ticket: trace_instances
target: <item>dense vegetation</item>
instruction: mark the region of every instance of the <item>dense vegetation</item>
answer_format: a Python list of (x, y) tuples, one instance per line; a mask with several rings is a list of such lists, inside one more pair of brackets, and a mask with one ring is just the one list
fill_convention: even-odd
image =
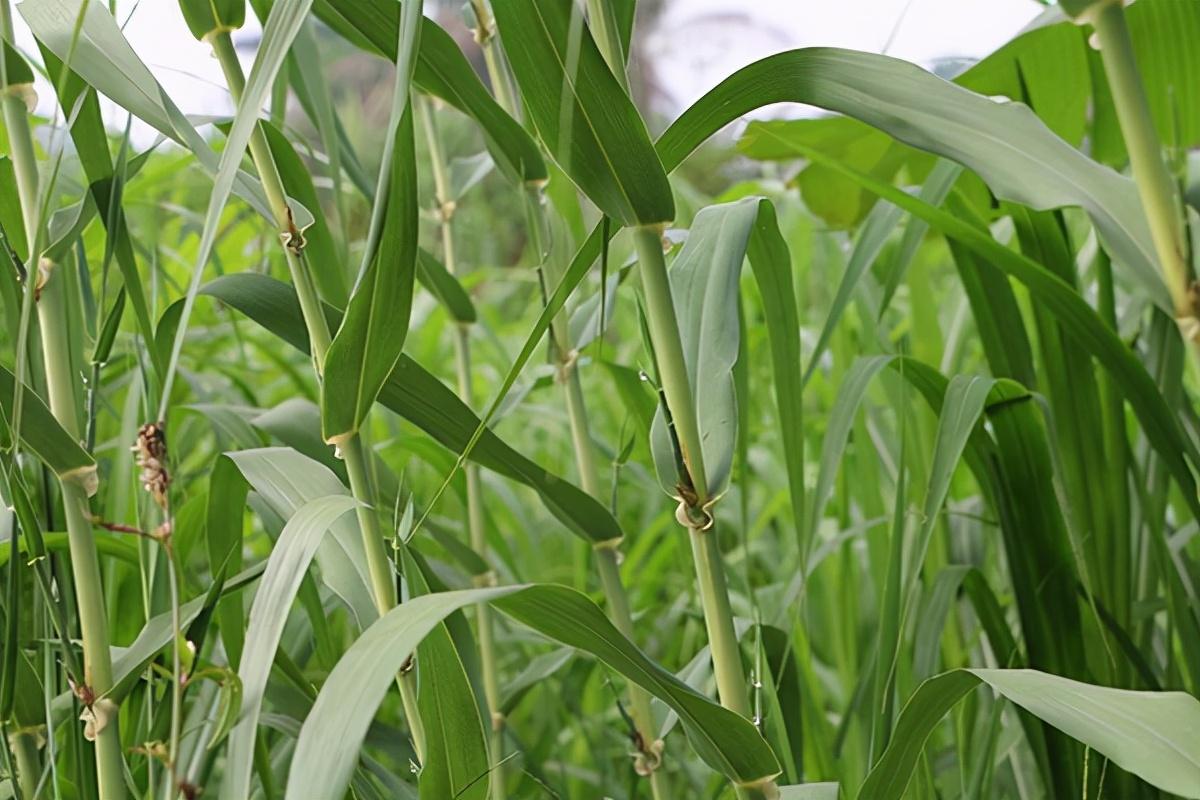
[[(889, 57), (824, 48), (779, 52), (736, 72), (652, 137), (630, 93), (634, 0), (472, 0), (463, 8), (485, 68), (480, 76), (454, 38), (405, 0), (179, 0), (188, 28), (214, 51), (238, 110), (230, 120), (188, 119), (125, 40), (113, 8), (99, 0), (1, 0), (3, 134), (0, 140), (0, 622), (0, 798), (693, 798), (1200, 798), (1200, 422), (1193, 407), (1200, 343), (1200, 186), (1189, 150), (1200, 143), (1200, 1), (1060, 0), (1027, 32), (949, 81)], [(746, 125), (732, 153), (720, 131), (752, 110), (774, 102), (809, 103), (835, 115)], [(395, 64), (382, 94), (328, 80), (331, 63), (347, 57)], [(162, 135), (152, 147), (103, 125), (100, 95)], [(245, 75), (230, 37), (252, 12), (264, 22), (253, 68)], [(35, 70), (54, 88), (52, 117), (33, 116)], [(36, 53), (13, 46), (15, 14), (34, 32)]]

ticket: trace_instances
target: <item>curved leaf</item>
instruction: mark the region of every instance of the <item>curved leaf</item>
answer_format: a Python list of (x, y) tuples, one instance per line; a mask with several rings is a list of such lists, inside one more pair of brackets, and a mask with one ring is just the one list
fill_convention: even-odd
[(224, 798), (249, 798), (254, 747), (265, 690), (286, 621), (304, 576), (321, 540), (333, 523), (358, 504), (352, 497), (336, 494), (313, 499), (298, 508), (288, 521), (272, 549), (250, 611), (245, 648), (238, 673), (243, 692), (240, 717), (230, 733), (221, 794)]
[[(1148, 296), (1169, 309), (1169, 299), (1158, 272), (1148, 226), (1133, 181), (1092, 160), (1055, 135), (1025, 105), (992, 100), (937, 77), (909, 63), (885, 56), (831, 48), (808, 48), (775, 54), (735, 72), (686, 111), (659, 141), (659, 152), (668, 167), (734, 118), (772, 102), (805, 103), (846, 114), (885, 131), (901, 141), (958, 162), (977, 172), (999, 197), (1041, 209), (1078, 205), (1087, 211), (1115, 258), (1130, 270)], [(765, 132), (753, 122), (745, 135), (752, 138)], [(811, 157), (811, 147), (795, 153), (797, 157)]]
[(1130, 691), (1087, 684), (1032, 670), (956, 669), (922, 682), (902, 711), (892, 743), (869, 774), (857, 796), (863, 800), (899, 800), (904, 794), (928, 736), (949, 710), (978, 684), (985, 683), (1009, 700), (1160, 789), (1189, 798), (1200, 798), (1200, 701), (1186, 693)]
[(584, 596), (563, 586), (529, 585), (438, 593), (411, 599), (386, 614), (353, 644), (330, 674), (301, 730), (288, 779), (287, 798), (313, 800), (341, 798), (347, 786), (368, 727), (395, 674), (424, 637), (449, 614), (472, 603), (490, 602), (505, 614), (551, 638), (589, 652), (676, 710), (697, 753), (711, 766), (738, 783), (750, 784), (778, 774), (778, 763), (752, 723), (695, 692), (649, 659), (614, 628), (599, 608)]
[[(624, 534), (611, 512), (588, 494), (564, 479), (547, 471), (509, 446), (489, 429), (479, 430), (479, 418), (444, 384), (409, 357), (402, 355), (380, 393), (379, 402), (407, 419), (445, 446), (461, 454), (474, 434), (479, 433), (478, 445), (472, 449), (470, 457), (482, 466), (533, 488), (553, 514), (577, 535), (592, 543), (620, 540)], [(299, 350), (308, 351), (307, 336), (296, 295), (290, 286), (258, 274), (242, 273), (220, 278), (205, 286), (201, 293), (215, 297), (240, 311)], [(327, 308), (327, 316), (336, 324), (336, 312)]]

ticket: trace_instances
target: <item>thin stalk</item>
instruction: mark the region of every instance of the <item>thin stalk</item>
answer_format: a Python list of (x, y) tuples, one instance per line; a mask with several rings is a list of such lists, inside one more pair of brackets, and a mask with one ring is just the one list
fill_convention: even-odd
[[(660, 229), (656, 226), (642, 226), (633, 230), (646, 305), (647, 321), (660, 380), (679, 442), (685, 474), (681, 476), (679, 491), (680, 503), (676, 517), (689, 531), (701, 600), (720, 701), (726, 707), (746, 717), (751, 715), (749, 695), (734, 625), (723, 561), (710, 508), (713, 501), (708, 492), (697, 421), (677, 319), (666, 269)], [(771, 797), (775, 791), (774, 783), (768, 782), (762, 786), (736, 787), (739, 797)]]
[(496, 45), (496, 25), (487, 0), (471, 0), (472, 12), (476, 19), (475, 38), (484, 55), (486, 68), (498, 103), (511, 115), (516, 107), (513, 91), (509, 82), (507, 70), (504, 66), (502, 51)]
[[(261, 129), (256, 126), (250, 138), (249, 149), (277, 226), (284, 240), (284, 251), (291, 279), (298, 296), (310, 343), (311, 355), (318, 380), (322, 378), (322, 366), (332, 338), (315, 284), (299, 249), (292, 246), (297, 236), (279, 172)], [(371, 577), (373, 599), (381, 616), (391, 610), (397, 603), (395, 584), (373, 500), (374, 493), (369, 479), (368, 460), (360, 435), (356, 433), (342, 442), (339, 449), (346, 464), (352, 494), (359, 502), (356, 512)], [(222, 69), (234, 100), (239, 101), (245, 86), (245, 79), (228, 31), (216, 31), (207, 38)], [(408, 668), (396, 677), (418, 760), (424, 762), (425, 738), (421, 719), (417, 710), (415, 676)]]
[[(117, 704), (106, 696), (113, 687), (112, 666), (98, 556), (95, 545), (87, 494), (81, 483), (67, 479), (60, 482), (66, 519), (71, 565), (76, 591), (84, 655), (84, 680), (87, 692), (94, 696), (92, 711), (96, 718), (96, 746), (97, 774), (101, 800), (125, 797), (124, 767), (118, 728)], [(71, 371), (70, 345), (64, 281), (51, 268), (38, 303), (51, 411), (61, 426), (75, 438), (79, 438), (76, 400)]]
[[(87, 692), (95, 696), (92, 710), (100, 724), (96, 724), (96, 765), (101, 800), (125, 797), (124, 766), (119, 735), (116, 703), (105, 696), (113, 687), (111, 657), (98, 559), (91, 524), (87, 494), (82, 485), (70, 479), (59, 481), (66, 517), (72, 571), (76, 590), (84, 654), (83, 678)], [(79, 439), (77, 408), (72, 380), (70, 346), (64, 281), (49, 273), (38, 303), (51, 412), (68, 433)], [(37, 261), (34, 251), (38, 240), (38, 173), (26, 110), (18, 98), (4, 94), (3, 111), (29, 250), (29, 292), (39, 276), (33, 274)], [(8, 2), (0, 3), (4, 39), (12, 40), (12, 21)]]
[[(580, 378), (569, 349), (564, 313), (551, 319), (551, 337), (560, 358), (560, 374), (564, 389), (577, 465), (583, 489), (600, 502), (604, 500), (596, 465)], [(639, 768), (649, 772), (652, 796), (657, 800), (664, 800), (670, 795), (661, 762), (662, 745), (654, 733), (649, 694), (632, 683), (630, 687), (630, 716), (634, 724), (639, 752)], [(495, 24), (487, 0), (470, 0), (477, 22), (476, 38), (484, 52), (487, 69), (499, 104), (516, 119), (521, 119), (521, 108), (513, 95), (500, 49), (495, 43)], [(620, 576), (617, 543), (594, 548), (609, 615), (618, 629), (630, 640), (634, 640), (632, 617), (628, 597)], [(523, 197), (533, 243), (539, 262), (544, 265), (544, 210), (538, 195), (539, 187), (529, 185)], [(628, 91), (623, 61), (612, 68)], [(468, 497), (471, 480), (468, 471)]]
[[(503, 732), (505, 723), (500, 690), (494, 640), (494, 623), (490, 606), (484, 602), (476, 606), (480, 655), (485, 698), (491, 719), (490, 766), (490, 784), (493, 800), (502, 800), (506, 796), (503, 763)], [(450, 193), (446, 162), (430, 102), (421, 99), (417, 104), (425, 134), (439, 215), (443, 262), (449, 273), (457, 276), (458, 266), (455, 254), (452, 222), (455, 205)], [(469, 463), (464, 466), (467, 489), (468, 530), (470, 546), (485, 562), (490, 564), (483, 513), (481, 485), (477, 465)], [(470, 338), (467, 325), (457, 323), (454, 343), (458, 393), (465, 403), (471, 404), (473, 396)], [(495, 578), (494, 573), (490, 571), (474, 577), (476, 586), (493, 585)]]
[(1164, 158), (1136, 61), (1133, 45), (1122, 2), (1112, 0), (1094, 10), (1091, 17), (1122, 133), (1126, 143), (1133, 174), (1149, 224), (1160, 267), (1174, 306), (1175, 316), (1185, 339), (1195, 348), (1200, 347), (1200, 296), (1186, 259), (1187, 248), (1179, 197)]

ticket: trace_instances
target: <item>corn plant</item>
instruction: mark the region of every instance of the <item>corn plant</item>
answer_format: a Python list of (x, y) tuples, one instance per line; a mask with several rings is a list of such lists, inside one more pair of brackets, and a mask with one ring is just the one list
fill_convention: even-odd
[[(1018, 37), (949, 79), (889, 57), (827, 47), (773, 53), (735, 72), (667, 123), (636, 92), (635, 3), (624, 0), (474, 0), (432, 19), (412, 0), (178, 0), (180, 18), (218, 62), (235, 111), (228, 119), (189, 118), (122, 34), (124, 4), (79, 0), (0, 0), (0, 302), (0, 622), (0, 798), (450, 798), (1125, 798), (1200, 797), (1199, 423), (1193, 406), (1200, 326), (1196, 148), (1200, 143), (1200, 3), (1190, 0), (1061, 0)], [(803, 103), (828, 113), (807, 117), (732, 123), (772, 103)], [(248, 74), (234, 43), (250, 14), (263, 25)], [(376, 88), (332, 77), (342, 61), (382, 76)], [(16, 46), (16, 21), (32, 30), (36, 50)]]

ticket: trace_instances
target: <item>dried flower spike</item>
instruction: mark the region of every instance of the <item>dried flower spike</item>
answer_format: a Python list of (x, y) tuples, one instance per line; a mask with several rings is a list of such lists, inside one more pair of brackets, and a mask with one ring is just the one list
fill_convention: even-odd
[(168, 489), (170, 482), (170, 477), (166, 467), (166, 441), (163, 423), (145, 423), (139, 430), (137, 440), (131, 450), (137, 454), (136, 462), (141, 472), (140, 479), (146, 491), (150, 492), (156, 503), (163, 509), (167, 508)]

